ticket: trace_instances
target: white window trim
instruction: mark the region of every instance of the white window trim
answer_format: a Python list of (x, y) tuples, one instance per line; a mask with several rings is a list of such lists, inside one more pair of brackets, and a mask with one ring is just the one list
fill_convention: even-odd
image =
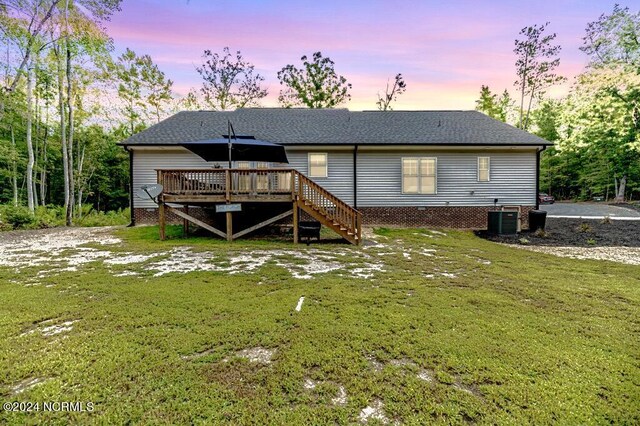
[[(438, 191), (438, 157), (401, 157), (401, 186), (402, 194), (411, 195), (437, 195)], [(405, 160), (418, 160), (418, 192), (406, 192), (404, 188), (404, 176), (403, 165)], [(434, 187), (435, 191), (426, 193), (422, 192), (422, 182), (421, 178), (422, 176), (420, 170), (421, 170), (420, 163), (421, 160), (434, 160), (434, 172), (435, 170), (434, 179)]]
[[(491, 157), (487, 156), (478, 156), (477, 159), (477, 181), (480, 182), (490, 182), (491, 180)], [(483, 157), (487, 159), (487, 180), (480, 180), (480, 161)]]
[[(309, 152), (308, 155), (308, 160), (307, 167), (308, 175), (309, 177), (322, 178), (327, 178), (328, 176), (328, 153), (324, 152)], [(325, 159), (324, 175), (315, 175), (311, 174), (311, 164), (310, 159), (311, 155), (324, 155)]]

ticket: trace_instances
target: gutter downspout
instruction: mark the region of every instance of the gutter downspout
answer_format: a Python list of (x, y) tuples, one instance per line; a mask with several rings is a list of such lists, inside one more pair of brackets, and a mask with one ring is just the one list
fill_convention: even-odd
[(134, 210), (133, 199), (134, 195), (133, 188), (133, 151), (126, 146), (125, 145), (125, 149), (129, 154), (129, 186), (130, 208), (130, 224), (127, 226), (130, 227), (135, 226), (135, 221)]
[(540, 183), (539, 181), (540, 177), (540, 160), (541, 154), (545, 149), (546, 151), (546, 146), (543, 146), (542, 149), (536, 151), (536, 192), (535, 196), (536, 202), (536, 210), (539, 210), (540, 203), (539, 203)]
[(354, 208), (357, 209), (357, 164), (358, 144), (354, 145), (353, 156), (353, 190)]

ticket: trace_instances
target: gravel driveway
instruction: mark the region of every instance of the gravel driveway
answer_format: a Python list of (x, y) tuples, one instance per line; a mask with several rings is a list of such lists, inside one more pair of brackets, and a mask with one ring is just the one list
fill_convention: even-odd
[(541, 205), (540, 209), (548, 212), (548, 217), (584, 218), (585, 219), (601, 219), (606, 216), (608, 216), (613, 219), (630, 220), (640, 220), (640, 212), (631, 208), (611, 205), (600, 203), (556, 203), (554, 204)]

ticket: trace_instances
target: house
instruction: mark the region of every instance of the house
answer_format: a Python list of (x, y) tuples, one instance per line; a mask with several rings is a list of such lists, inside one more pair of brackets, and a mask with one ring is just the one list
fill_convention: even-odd
[[(525, 223), (528, 211), (537, 207), (538, 179), (540, 154), (550, 142), (474, 111), (350, 111), (346, 109), (316, 109), (247, 108), (226, 112), (201, 111), (181, 112), (120, 143), (130, 154), (132, 223), (147, 223), (158, 221), (158, 207), (153, 201), (134, 198), (133, 191), (146, 184), (156, 183), (160, 169), (211, 169), (217, 165), (209, 163), (179, 145), (185, 142), (221, 137), (226, 134), (228, 121), (232, 122), (237, 135), (246, 135), (285, 146), (289, 162), (290, 167), (317, 184), (360, 213), (364, 224), (394, 224), (406, 226), (438, 226), (460, 228), (486, 228), (488, 211), (506, 206), (519, 208)], [(238, 164), (234, 168), (266, 168), (278, 166), (271, 164)]]

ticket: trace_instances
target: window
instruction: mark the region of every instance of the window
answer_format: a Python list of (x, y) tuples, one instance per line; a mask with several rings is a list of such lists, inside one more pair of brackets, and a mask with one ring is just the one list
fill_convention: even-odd
[(477, 168), (477, 178), (479, 182), (486, 182), (490, 181), (490, 157), (478, 157)]
[(402, 158), (402, 192), (406, 194), (437, 194), (437, 158), (424, 157), (422, 158), (416, 157), (414, 158)]
[(310, 177), (327, 177), (327, 153), (308, 153), (308, 168)]

